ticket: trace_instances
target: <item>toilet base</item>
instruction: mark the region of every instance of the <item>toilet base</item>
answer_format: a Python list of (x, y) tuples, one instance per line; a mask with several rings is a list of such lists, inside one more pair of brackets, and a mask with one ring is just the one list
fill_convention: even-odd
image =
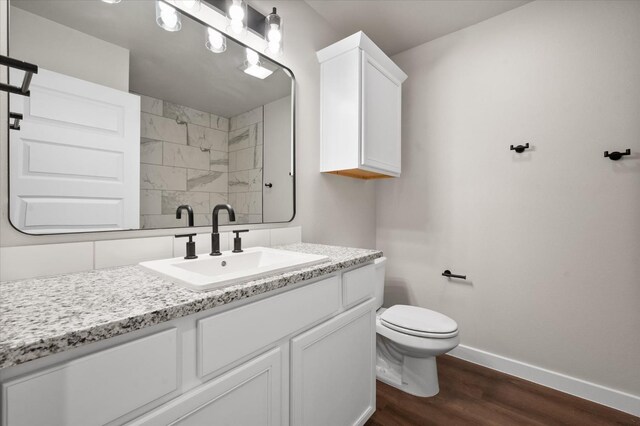
[(421, 397), (428, 397), (435, 396), (439, 391), (436, 360), (435, 356), (430, 356), (418, 358), (400, 354), (387, 346), (380, 336), (378, 336), (376, 371), (377, 379), (392, 386), (410, 394)]

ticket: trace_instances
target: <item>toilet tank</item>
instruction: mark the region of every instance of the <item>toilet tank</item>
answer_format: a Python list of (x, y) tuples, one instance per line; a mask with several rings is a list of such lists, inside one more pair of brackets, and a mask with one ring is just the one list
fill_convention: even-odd
[(384, 298), (385, 273), (386, 265), (386, 257), (382, 257), (374, 260), (375, 269), (375, 290), (376, 306), (376, 310), (382, 306)]

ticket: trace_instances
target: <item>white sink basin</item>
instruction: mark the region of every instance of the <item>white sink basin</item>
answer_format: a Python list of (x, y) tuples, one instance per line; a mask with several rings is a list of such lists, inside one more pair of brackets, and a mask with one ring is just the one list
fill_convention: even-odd
[(198, 259), (186, 260), (183, 257), (153, 261), (141, 262), (140, 266), (162, 277), (195, 291), (204, 291), (231, 285), (310, 266), (328, 261), (327, 256), (309, 254), (262, 247), (247, 248), (241, 253), (224, 252), (219, 256), (211, 256), (207, 254), (200, 254)]

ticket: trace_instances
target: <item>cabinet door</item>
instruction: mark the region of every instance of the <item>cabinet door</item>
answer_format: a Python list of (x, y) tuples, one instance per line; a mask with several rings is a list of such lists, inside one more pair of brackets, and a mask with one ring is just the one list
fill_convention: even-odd
[(177, 328), (167, 330), (145, 337), (62, 364), (49, 369), (24, 376), (2, 385), (2, 426), (80, 426), (103, 425), (158, 399), (176, 390), (178, 385)]
[(373, 299), (368, 301), (301, 335), (292, 339), (291, 364), (291, 421), (292, 425), (318, 426), (335, 425), (362, 425), (375, 410), (375, 308)]
[(134, 421), (129, 425), (142, 425), (219, 426), (241, 426), (270, 425), (277, 426), (282, 423), (282, 375), (283, 349), (278, 347), (197, 388), (170, 402), (158, 409)]
[(361, 147), (361, 165), (374, 171), (384, 171), (389, 172), (393, 175), (399, 175), (401, 171), (401, 82), (396, 79), (366, 53), (362, 52), (362, 124)]

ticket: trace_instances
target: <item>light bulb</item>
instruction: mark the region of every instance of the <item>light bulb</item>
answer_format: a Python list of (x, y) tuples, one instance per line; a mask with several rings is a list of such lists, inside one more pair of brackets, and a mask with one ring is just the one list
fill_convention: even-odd
[(159, 0), (156, 0), (156, 21), (159, 26), (164, 29), (173, 32), (181, 30), (181, 23), (180, 16), (176, 10), (171, 6)]
[(270, 53), (277, 54), (280, 52), (281, 48), (281, 44), (278, 42), (269, 42), (268, 45), (268, 50)]
[(244, 19), (244, 11), (239, 1), (233, 1), (233, 2), (229, 9), (229, 15), (232, 20), (241, 21)]
[(160, 15), (163, 21), (167, 26), (172, 28), (176, 26), (178, 19), (177, 14), (173, 12), (164, 12)]
[(207, 40), (206, 44), (207, 49), (215, 53), (223, 53), (226, 49), (226, 39), (221, 33), (217, 31), (212, 28), (207, 28)]
[(271, 24), (270, 27), (268, 31), (267, 38), (269, 42), (277, 43), (279, 44), (282, 39), (282, 35), (280, 31), (279, 25), (275, 24)]
[(101, 0), (105, 3), (112, 4), (116, 4), (121, 2), (121, 0)]
[(283, 38), (282, 29), (282, 18), (277, 13), (277, 9), (274, 7), (271, 14), (267, 15), (265, 19), (265, 39), (267, 43), (265, 52), (272, 56), (280, 56), (282, 53), (282, 42)]
[(243, 34), (246, 30), (246, 26), (245, 22), (247, 14), (246, 11), (247, 6), (245, 1), (241, 0), (233, 0), (227, 12), (228, 24), (228, 30), (235, 34), (239, 35)]
[(234, 33), (239, 34), (244, 31), (244, 26), (242, 21), (232, 20), (230, 24), (231, 29)]
[(251, 49), (247, 48), (246, 50), (246, 54), (247, 62), (251, 65), (256, 66), (254, 65), (259, 65), (260, 61), (260, 59), (258, 53)]
[(179, 4), (186, 9), (192, 11), (198, 11), (200, 8), (200, 0), (179, 0), (178, 3)]
[(175, 9), (171, 6), (161, 1), (157, 1), (157, 3), (162, 13), (166, 13), (175, 12)]

